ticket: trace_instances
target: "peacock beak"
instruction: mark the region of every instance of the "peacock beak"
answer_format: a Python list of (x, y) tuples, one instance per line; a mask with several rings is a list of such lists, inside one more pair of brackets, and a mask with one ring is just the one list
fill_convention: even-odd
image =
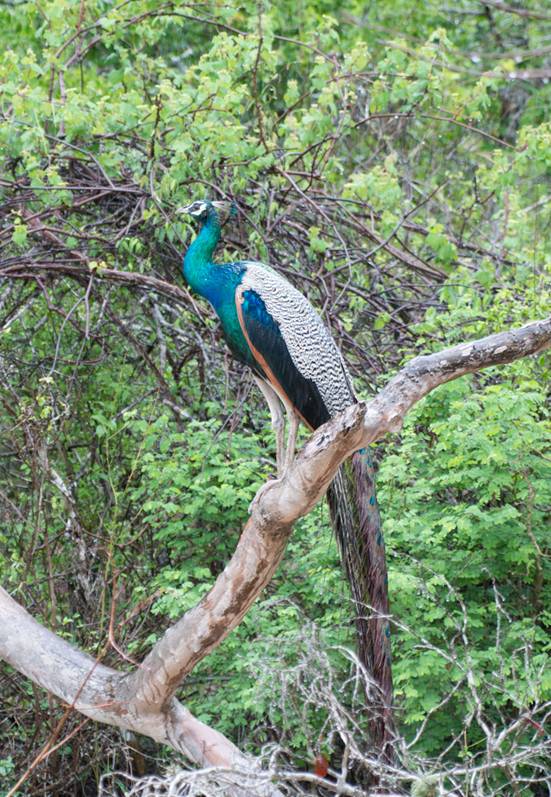
[(188, 206), (183, 206), (179, 207), (175, 210), (177, 215), (190, 213), (190, 212), (192, 205), (186, 205)]

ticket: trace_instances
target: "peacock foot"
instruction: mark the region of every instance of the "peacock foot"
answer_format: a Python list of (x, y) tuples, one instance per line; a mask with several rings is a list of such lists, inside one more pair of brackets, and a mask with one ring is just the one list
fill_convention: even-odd
[(251, 515), (253, 511), (266, 491), (267, 490), (277, 483), (281, 481), (281, 478), (274, 477), (270, 477), (268, 481), (260, 487), (248, 508), (248, 513)]

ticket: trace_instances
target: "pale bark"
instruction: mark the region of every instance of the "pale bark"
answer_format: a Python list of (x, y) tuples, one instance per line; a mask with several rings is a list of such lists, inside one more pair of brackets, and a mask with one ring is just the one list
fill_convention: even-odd
[(137, 732), (169, 745), (202, 766), (243, 766), (247, 761), (235, 746), (221, 734), (200, 722), (175, 699), (147, 715), (131, 701), (122, 701), (120, 696), (125, 674), (105, 666), (37, 622), (0, 587), (0, 655), (14, 668), (79, 712), (97, 721)]
[(272, 576), (282, 556), (295, 521), (309, 511), (323, 495), (341, 463), (356, 450), (400, 428), (406, 413), (415, 403), (440, 384), (492, 365), (503, 364), (539, 352), (551, 345), (551, 318), (410, 361), (372, 401), (355, 405), (318, 430), (310, 438), (283, 479), (267, 483), (259, 494), (232, 559), (206, 596), (163, 635), (140, 667), (126, 674), (107, 668), (39, 624), (1, 589), (0, 594), (0, 655), (20, 672), (85, 715), (102, 722), (145, 734), (183, 753), (199, 765), (245, 768), (252, 765), (227, 738), (197, 720), (173, 696), (185, 676), (236, 626)]

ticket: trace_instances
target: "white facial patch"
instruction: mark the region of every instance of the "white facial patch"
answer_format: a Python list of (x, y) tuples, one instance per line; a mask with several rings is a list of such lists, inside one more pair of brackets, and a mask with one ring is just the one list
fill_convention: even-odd
[(205, 202), (196, 202), (190, 210), (190, 215), (199, 216), (203, 214), (206, 210), (207, 206)]

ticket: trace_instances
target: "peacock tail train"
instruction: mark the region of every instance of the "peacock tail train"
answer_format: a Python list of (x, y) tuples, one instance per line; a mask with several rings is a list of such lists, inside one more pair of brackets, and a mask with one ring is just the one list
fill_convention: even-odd
[(374, 471), (370, 452), (363, 448), (342, 464), (327, 493), (332, 524), (339, 548), (343, 565), (355, 605), (359, 660), (366, 668), (373, 685), (372, 703), (374, 711), (370, 721), (370, 733), (374, 743), (390, 759), (394, 732), (392, 709), (392, 684), (387, 570), (380, 515), (376, 498)]

